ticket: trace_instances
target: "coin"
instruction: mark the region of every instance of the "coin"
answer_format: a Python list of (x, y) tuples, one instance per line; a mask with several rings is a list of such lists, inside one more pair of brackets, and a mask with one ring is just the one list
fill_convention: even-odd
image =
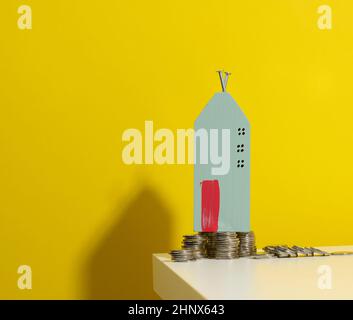
[(275, 255), (269, 253), (263, 252), (259, 253), (257, 253), (251, 256), (250, 258), (255, 259), (266, 259), (275, 258)]
[(353, 251), (334, 251), (336, 252), (331, 252), (330, 255), (353, 255)]
[(255, 237), (253, 230), (248, 232), (237, 232), (240, 242), (239, 249), (239, 253), (240, 257), (251, 256), (255, 254), (256, 254), (257, 248), (256, 250)]
[(183, 249), (181, 250), (171, 250), (170, 253), (172, 260), (172, 261), (179, 262), (184, 262), (195, 259), (192, 251), (191, 250), (187, 250)]
[(191, 250), (195, 259), (200, 259), (206, 257), (206, 243), (207, 239), (203, 236), (199, 234), (196, 234), (192, 235), (184, 235), (183, 238), (182, 244), (182, 248), (185, 249)]
[(234, 259), (239, 257), (239, 240), (237, 234), (234, 232), (217, 232), (213, 233), (207, 233), (207, 243), (206, 247), (207, 257), (213, 259)]

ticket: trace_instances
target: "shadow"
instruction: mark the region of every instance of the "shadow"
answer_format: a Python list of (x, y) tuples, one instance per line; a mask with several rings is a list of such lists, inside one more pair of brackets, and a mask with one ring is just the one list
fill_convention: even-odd
[(170, 249), (171, 228), (170, 223), (170, 213), (156, 193), (149, 188), (143, 188), (129, 205), (122, 212), (119, 206), (116, 212), (118, 219), (117, 223), (113, 226), (105, 237), (99, 244), (89, 261), (88, 270), (87, 289), (88, 299), (159, 299), (158, 295), (153, 291), (152, 274), (152, 253), (168, 252)]

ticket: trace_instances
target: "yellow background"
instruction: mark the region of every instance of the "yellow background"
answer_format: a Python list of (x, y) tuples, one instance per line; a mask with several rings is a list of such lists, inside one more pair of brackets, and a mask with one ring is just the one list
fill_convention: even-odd
[[(182, 234), (192, 232), (193, 218), (192, 165), (126, 166), (121, 162), (122, 132), (129, 127), (143, 129), (145, 120), (153, 120), (156, 128), (189, 128), (206, 103), (221, 88), (215, 71), (220, 68), (233, 72), (227, 87), (252, 123), (251, 220), (260, 247), (269, 244), (328, 245), (353, 244), (353, 197), (352, 108), (353, 3), (347, 0), (187, 1), (77, 1), (7, 0), (0, 4), (0, 146), (0, 298), (67, 298), (154, 298), (151, 279), (151, 252), (164, 252), (179, 245)], [(33, 12), (33, 30), (17, 29), (17, 7), (22, 4), (31, 5)], [(22, 264), (31, 265), (33, 274), (33, 290), (17, 289), (17, 267)], [(331, 5), (333, 12), (333, 29), (328, 31), (319, 30), (317, 7), (323, 4)]]

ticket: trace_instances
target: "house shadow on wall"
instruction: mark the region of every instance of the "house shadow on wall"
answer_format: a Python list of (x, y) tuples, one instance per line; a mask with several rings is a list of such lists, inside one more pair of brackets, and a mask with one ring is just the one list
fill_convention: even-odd
[(117, 223), (113, 226), (96, 248), (88, 263), (88, 278), (86, 281), (87, 299), (159, 299), (158, 295), (153, 291), (152, 270), (152, 253), (168, 252), (170, 248), (171, 228), (170, 213), (168, 209), (156, 192), (149, 188), (143, 188), (121, 213), (120, 205), (116, 210)]

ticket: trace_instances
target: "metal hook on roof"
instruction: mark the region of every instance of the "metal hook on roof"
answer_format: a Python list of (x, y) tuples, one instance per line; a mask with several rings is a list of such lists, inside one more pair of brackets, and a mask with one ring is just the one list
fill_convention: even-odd
[[(227, 85), (228, 81), (228, 77), (232, 74), (231, 73), (221, 70), (216, 71), (218, 72), (221, 84), (222, 90), (222, 92), (225, 92), (226, 90)], [(224, 76), (223, 74), (224, 72)]]

